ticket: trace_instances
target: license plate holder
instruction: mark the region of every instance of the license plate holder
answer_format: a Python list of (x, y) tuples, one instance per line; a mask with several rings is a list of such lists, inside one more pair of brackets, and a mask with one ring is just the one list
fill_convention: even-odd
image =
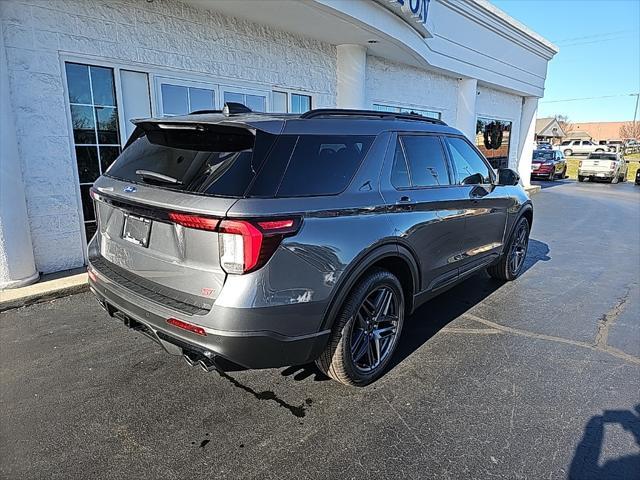
[(147, 248), (149, 240), (151, 228), (151, 220), (146, 218), (134, 216), (129, 214), (125, 214), (122, 236), (123, 239), (130, 242), (145, 248)]

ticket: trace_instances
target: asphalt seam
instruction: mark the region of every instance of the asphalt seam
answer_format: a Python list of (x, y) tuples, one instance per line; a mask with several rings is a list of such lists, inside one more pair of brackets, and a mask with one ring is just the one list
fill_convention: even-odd
[(535, 333), (511, 327), (504, 326), (469, 313), (464, 313), (462, 316), (503, 332), (525, 337), (548, 341), (575, 346), (595, 351), (603, 352), (633, 364), (640, 365), (640, 358), (627, 353), (615, 348), (608, 346), (599, 346), (585, 342), (548, 335)]
[(628, 286), (624, 295), (618, 299), (618, 302), (606, 313), (599, 319), (595, 340), (595, 346), (601, 348), (607, 348), (609, 329), (613, 326), (618, 317), (624, 310), (626, 302), (628, 301), (632, 285)]

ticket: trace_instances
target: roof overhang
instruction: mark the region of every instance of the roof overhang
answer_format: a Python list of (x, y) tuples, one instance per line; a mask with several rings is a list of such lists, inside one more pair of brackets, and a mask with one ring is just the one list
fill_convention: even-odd
[(194, 6), (211, 10), (335, 45), (344, 44), (359, 44), (367, 47), (368, 53), (397, 62), (438, 71), (443, 74), (460, 78), (476, 78), (482, 84), (521, 95), (542, 97), (548, 62), (557, 52), (557, 48), (485, 0), (275, 0), (265, 1), (211, 0), (187, 0)]

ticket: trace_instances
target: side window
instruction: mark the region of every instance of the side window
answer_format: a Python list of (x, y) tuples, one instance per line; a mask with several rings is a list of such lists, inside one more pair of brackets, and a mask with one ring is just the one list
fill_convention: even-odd
[(406, 159), (406, 163), (408, 167), (410, 183), (414, 187), (421, 187), (445, 185), (450, 185), (450, 181), (446, 161), (439, 138), (434, 136), (408, 135), (400, 137), (399, 141), (402, 145)]
[(455, 137), (446, 137), (446, 141), (452, 161), (455, 166), (457, 184), (463, 185), (482, 184), (486, 184), (491, 183), (492, 178), (489, 167), (486, 163), (467, 141), (461, 138)]
[(396, 146), (395, 156), (391, 176), (391, 184), (398, 189), (411, 187), (410, 186), (409, 172), (402, 146), (398, 139)]

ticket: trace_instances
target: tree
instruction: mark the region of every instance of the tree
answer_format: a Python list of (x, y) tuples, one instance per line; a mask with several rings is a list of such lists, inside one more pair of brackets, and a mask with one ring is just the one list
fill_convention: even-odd
[(562, 129), (565, 135), (567, 135), (571, 132), (572, 132), (574, 128), (572, 123), (567, 115), (556, 114), (555, 117), (556, 120)]
[(619, 134), (621, 139), (633, 139), (640, 140), (640, 122), (627, 122), (621, 126), (619, 130)]

